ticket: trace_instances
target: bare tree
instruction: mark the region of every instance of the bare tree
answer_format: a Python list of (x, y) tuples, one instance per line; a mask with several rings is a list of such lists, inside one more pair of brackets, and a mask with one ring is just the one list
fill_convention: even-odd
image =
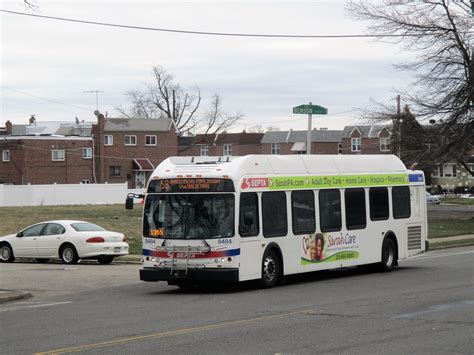
[[(211, 101), (210, 107), (200, 120), (195, 122), (193, 129), (198, 132), (200, 132), (200, 139), (194, 140), (194, 144), (200, 144), (208, 140), (208, 136), (215, 137), (219, 134), (226, 132), (229, 129), (239, 120), (243, 117), (243, 113), (229, 114), (222, 111), (222, 99), (218, 94), (214, 94)], [(191, 148), (191, 146), (187, 146), (180, 150), (181, 153)]]
[(175, 122), (178, 133), (181, 135), (193, 133), (215, 134), (220, 133), (231, 127), (234, 123), (242, 117), (240, 113), (233, 115), (223, 112), (222, 107), (222, 99), (217, 93), (212, 97), (210, 107), (205, 113), (199, 114), (198, 110), (202, 100), (200, 91), (198, 87), (194, 87), (189, 90), (184, 89), (174, 80), (174, 76), (162, 67), (153, 66), (154, 84), (148, 86), (143, 90), (137, 89), (126, 92), (131, 104), (127, 107), (121, 106), (116, 109), (121, 115), (131, 118), (135, 117), (154, 118), (167, 118), (171, 119)]
[(23, 5), (24, 3), (25, 10), (37, 11), (39, 10), (39, 6), (35, 4), (37, 2), (34, 0), (23, 0)]
[(469, 1), (432, 0), (404, 2), (391, 0), (386, 0), (382, 2), (354, 1), (349, 2), (347, 8), (356, 19), (369, 21), (368, 31), (372, 34), (377, 34), (383, 40), (404, 45), (406, 49), (417, 54), (413, 61), (397, 64), (400, 69), (413, 72), (415, 80), (411, 92), (403, 94), (416, 112), (416, 119), (421, 122), (434, 119), (438, 124), (434, 125), (443, 134), (448, 136), (438, 148), (439, 159), (455, 159), (474, 175), (466, 163), (466, 158), (474, 145), (474, 118), (473, 114), (474, 94), (474, 65), (472, 56), (474, 32), (473, 10)]

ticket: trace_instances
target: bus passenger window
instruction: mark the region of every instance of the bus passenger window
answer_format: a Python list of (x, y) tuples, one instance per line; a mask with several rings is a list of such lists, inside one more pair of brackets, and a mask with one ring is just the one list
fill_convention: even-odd
[(395, 219), (408, 218), (411, 216), (410, 195), (410, 188), (407, 186), (396, 186), (392, 188), (392, 200), (393, 216)]
[(286, 192), (262, 192), (262, 205), (263, 231), (264, 237), (273, 237), (286, 236), (288, 231), (287, 218), (287, 211)]
[(293, 191), (291, 195), (292, 201), (292, 214), (293, 232), (295, 235), (302, 234), (309, 234), (315, 232), (315, 216), (314, 193), (310, 189), (305, 191)]
[(345, 205), (346, 227), (349, 230), (359, 229), (363, 229), (367, 226), (366, 217), (365, 189), (361, 188), (356, 188), (352, 189), (345, 189)]
[(321, 231), (324, 232), (338, 231), (341, 230), (341, 204), (340, 191), (337, 189), (330, 189), (326, 190), (319, 190), (319, 201), (320, 219)]
[(372, 221), (381, 220), (387, 220), (389, 216), (389, 211), (388, 190), (386, 187), (377, 187), (369, 189), (370, 213), (370, 217)]
[(259, 232), (259, 225), (258, 202), (258, 197), (256, 193), (242, 193), (240, 196), (240, 202), (239, 225), (239, 232), (242, 237), (258, 236)]

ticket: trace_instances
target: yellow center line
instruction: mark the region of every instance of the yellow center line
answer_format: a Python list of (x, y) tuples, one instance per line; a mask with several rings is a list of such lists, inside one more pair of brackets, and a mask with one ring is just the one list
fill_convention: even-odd
[(310, 310), (302, 310), (291, 312), (265, 316), (221, 323), (212, 324), (176, 330), (149, 334), (147, 335), (135, 336), (95, 343), (60, 349), (43, 352), (38, 352), (34, 355), (46, 355), (61, 354), (84, 351), (94, 349), (108, 347), (126, 343), (174, 336), (199, 332), (202, 332), (224, 327), (228, 327), (241, 325), (267, 320), (290, 316), (299, 314), (313, 312)]

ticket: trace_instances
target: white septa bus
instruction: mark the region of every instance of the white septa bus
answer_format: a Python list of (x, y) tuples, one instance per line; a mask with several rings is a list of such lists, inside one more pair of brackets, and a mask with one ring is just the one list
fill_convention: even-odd
[(184, 287), (205, 282), (235, 282), (259, 279), (264, 287), (273, 287), (286, 275), (329, 269), (377, 263), (383, 271), (391, 271), (403, 259), (424, 251), (427, 234), (427, 218), (425, 196), (425, 179), (422, 171), (407, 170), (402, 162), (394, 155), (250, 155), (241, 157), (171, 157), (162, 162), (151, 175), (144, 198), (143, 239), (143, 267), (140, 271), (140, 279), (144, 281), (166, 281), (170, 284)]

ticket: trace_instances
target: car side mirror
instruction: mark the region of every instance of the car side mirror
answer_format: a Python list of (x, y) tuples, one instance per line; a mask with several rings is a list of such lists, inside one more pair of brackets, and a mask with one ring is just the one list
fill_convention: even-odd
[(22, 232), (18, 232), (20, 233), (17, 233), (16, 237), (20, 238), (23, 237), (23, 233)]
[(134, 202), (133, 197), (127, 197), (126, 199), (125, 208), (128, 210), (132, 210), (133, 208)]

